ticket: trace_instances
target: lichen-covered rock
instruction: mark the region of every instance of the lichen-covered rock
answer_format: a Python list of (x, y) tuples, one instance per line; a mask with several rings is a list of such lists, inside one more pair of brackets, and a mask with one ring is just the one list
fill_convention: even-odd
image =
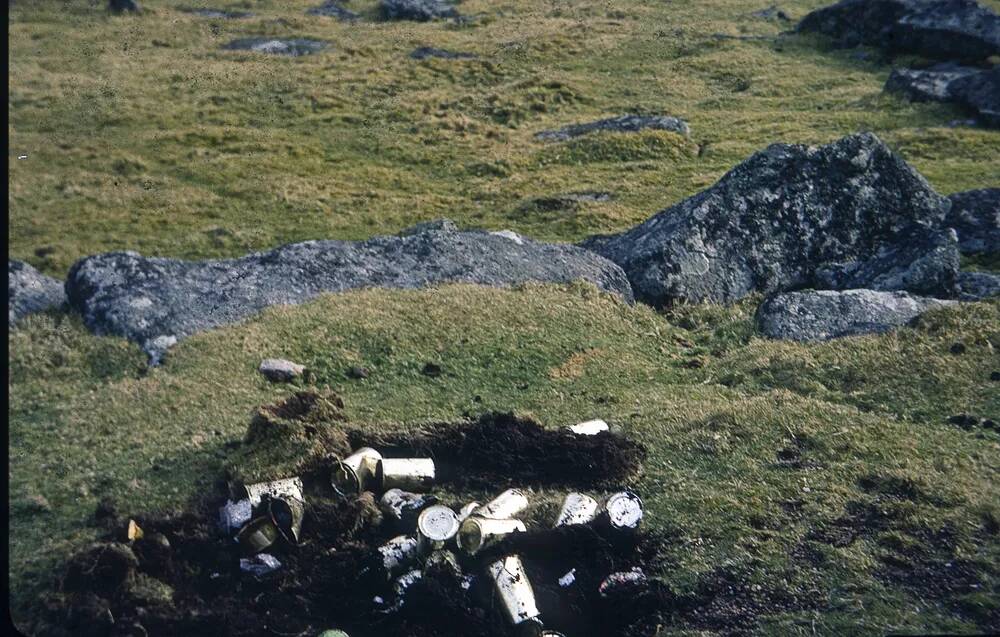
[(981, 124), (993, 127), (1000, 127), (1000, 69), (985, 70), (949, 64), (942, 64), (925, 70), (895, 69), (886, 82), (885, 90), (900, 93), (915, 101), (933, 101), (955, 103), (977, 117)]
[(800, 31), (821, 33), (834, 38), (838, 45), (846, 47), (865, 45), (880, 47), (890, 53), (915, 53), (927, 58), (951, 61), (977, 62), (1000, 53), (1000, 17), (985, 7), (972, 0), (842, 0), (838, 3), (809, 13), (797, 26)]
[(66, 300), (63, 283), (53, 278), (42, 274), (26, 263), (15, 260), (8, 260), (8, 298), (9, 328), (13, 328), (19, 320), (28, 314), (35, 313), (62, 306)]
[(172, 340), (245, 319), (270, 305), (301, 303), (323, 293), (366, 287), (415, 288), (453, 282), (506, 286), (527, 282), (568, 282), (582, 278), (629, 301), (632, 297), (630, 286), (621, 268), (595, 254), (572, 245), (541, 243), (522, 238), (518, 241), (480, 231), (459, 232), (442, 223), (442, 229), (429, 229), (405, 236), (376, 237), (364, 242), (310, 241), (230, 260), (189, 261), (161, 258), (146, 258), (134, 252), (117, 252), (89, 257), (75, 263), (68, 277), (67, 290), (71, 304), (82, 313), (85, 324), (96, 333), (121, 335), (141, 344), (155, 362)]
[(317, 15), (337, 18), (338, 20), (348, 22), (357, 20), (360, 16), (356, 13), (347, 9), (341, 5), (340, 0), (329, 0), (322, 5), (310, 9), (305, 12), (310, 15)]
[(956, 193), (949, 196), (952, 204), (944, 225), (954, 228), (958, 234), (959, 246), (962, 253), (971, 254), (1000, 254), (1000, 188), (987, 188)]
[[(943, 258), (935, 240), (926, 242), (938, 255), (926, 258), (905, 244), (939, 229), (950, 204), (930, 187), (926, 180), (872, 134), (858, 134), (821, 147), (775, 144), (742, 162), (710, 188), (659, 213), (642, 224), (621, 234), (590, 238), (582, 244), (623, 267), (638, 298), (655, 305), (680, 300), (730, 303), (756, 291), (768, 294), (786, 290), (851, 283), (864, 288), (877, 283), (884, 288), (894, 286), (947, 296), (957, 265), (952, 258)], [(851, 274), (837, 284), (837, 275)], [(920, 258), (920, 267), (909, 267)]]
[(452, 4), (443, 0), (380, 0), (379, 6), (384, 18), (390, 20), (402, 20), (425, 21), (441, 18), (456, 18), (459, 14)]
[(264, 377), (273, 382), (289, 382), (303, 375), (305, 371), (304, 366), (285, 359), (264, 359), (259, 366), (259, 371)]
[(1000, 296), (1000, 274), (989, 272), (960, 272), (957, 278), (957, 284), (959, 292), (958, 298), (963, 301), (980, 301)]
[(257, 37), (235, 39), (221, 48), (228, 50), (244, 50), (263, 53), (296, 57), (313, 54), (326, 48), (327, 43), (323, 41), (302, 38), (286, 39)]
[(564, 141), (587, 134), (600, 131), (617, 132), (635, 132), (646, 129), (651, 130), (665, 130), (674, 132), (687, 136), (690, 132), (688, 124), (684, 121), (676, 117), (661, 115), (639, 115), (631, 114), (596, 121), (588, 123), (570, 125), (559, 129), (537, 132), (535, 139), (546, 141)]
[(928, 309), (950, 305), (956, 302), (914, 296), (904, 292), (886, 292), (867, 290), (848, 290), (844, 291), (804, 291), (779, 294), (768, 299), (759, 307), (756, 318), (760, 331), (769, 338), (803, 341), (817, 341), (853, 335), (885, 332), (907, 324)]
[(231, 11), (208, 8), (182, 8), (180, 11), (201, 17), (219, 19), (244, 19), (255, 15), (249, 12)]

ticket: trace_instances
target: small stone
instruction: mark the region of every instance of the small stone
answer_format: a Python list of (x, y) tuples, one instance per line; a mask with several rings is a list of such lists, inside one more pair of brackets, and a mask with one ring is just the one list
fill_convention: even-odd
[(365, 379), (369, 377), (370, 373), (368, 369), (364, 367), (353, 366), (347, 369), (346, 374), (348, 378), (355, 379)]
[(281, 568), (281, 563), (278, 559), (271, 555), (266, 553), (260, 553), (250, 558), (244, 558), (240, 559), (240, 570), (256, 577), (263, 577)]
[(981, 427), (988, 429), (998, 429), (998, 424), (995, 420), (989, 419), (984, 419), (981, 423)]
[(118, 13), (127, 12), (125, 11), (137, 13), (141, 11), (139, 4), (134, 0), (109, 0), (109, 10)]
[(429, 377), (435, 378), (440, 376), (442, 373), (442, 367), (435, 363), (429, 362), (424, 365), (421, 371), (421, 373)]
[(678, 118), (665, 115), (645, 115), (630, 114), (587, 123), (570, 125), (556, 130), (541, 131), (535, 135), (535, 139), (543, 141), (564, 141), (587, 134), (600, 131), (619, 132), (636, 132), (642, 130), (667, 130), (686, 136), (690, 133), (689, 124)]
[(48, 512), (52, 510), (52, 507), (48, 500), (41, 494), (34, 494), (26, 497), (25, 500), (29, 508), (32, 510), (40, 512)]
[(952, 344), (949, 351), (955, 355), (960, 355), (966, 352), (966, 346), (961, 342), (956, 342)]
[(299, 364), (283, 359), (264, 359), (260, 365), (259, 372), (272, 382), (289, 382), (301, 376), (305, 371), (305, 367)]
[(1000, 381), (1000, 371), (992, 371), (990, 375), (990, 380), (994, 382), (996, 382)]
[(979, 424), (980, 419), (974, 416), (967, 414), (960, 414), (949, 417), (948, 422), (959, 426), (965, 429), (970, 429)]

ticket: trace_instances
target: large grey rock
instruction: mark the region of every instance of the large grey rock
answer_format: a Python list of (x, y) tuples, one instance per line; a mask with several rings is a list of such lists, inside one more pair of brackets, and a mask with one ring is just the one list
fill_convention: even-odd
[(377, 237), (364, 242), (310, 241), (230, 260), (189, 261), (161, 258), (145, 258), (133, 252), (110, 253), (81, 259), (71, 268), (66, 287), (71, 304), (82, 313), (86, 325), (96, 333), (122, 335), (142, 345), (155, 363), (172, 341), (207, 329), (244, 320), (268, 306), (301, 303), (320, 294), (364, 287), (415, 288), (451, 282), (464, 282), (495, 286), (508, 286), (531, 281), (564, 283), (582, 278), (629, 301), (633, 297), (627, 279), (616, 265), (590, 252), (571, 245), (548, 244), (477, 231), (459, 232), (443, 227), (405, 236)]
[(326, 48), (327, 43), (323, 41), (301, 38), (287, 39), (260, 37), (235, 39), (221, 48), (229, 50), (244, 50), (263, 53), (296, 57), (312, 54)]
[(380, 0), (379, 6), (384, 18), (390, 20), (402, 20), (427, 21), (439, 18), (454, 18), (460, 16), (452, 4), (443, 0)]
[(264, 377), (273, 382), (289, 382), (303, 375), (306, 369), (303, 365), (284, 359), (264, 359), (259, 366), (259, 371)]
[(945, 225), (954, 228), (958, 234), (960, 251), (967, 254), (1000, 254), (1000, 188), (987, 188), (956, 193), (948, 196), (952, 203), (951, 209), (945, 221)]
[(339, 0), (329, 0), (322, 5), (307, 10), (306, 13), (312, 15), (317, 15), (336, 18), (341, 21), (349, 22), (354, 21), (359, 19), (359, 14), (349, 10), (342, 6)]
[[(821, 147), (775, 144), (742, 162), (710, 188), (663, 211), (642, 224), (621, 234), (588, 239), (582, 244), (623, 267), (638, 298), (657, 306), (677, 299), (729, 303), (754, 292), (772, 293), (792, 289), (843, 284), (893, 286), (947, 296), (955, 291), (947, 288), (957, 269), (955, 260), (942, 254), (940, 239), (933, 239), (949, 207), (949, 201), (935, 192), (926, 180), (872, 134), (858, 134)], [(925, 256), (905, 247), (917, 236), (938, 256)], [(907, 267), (917, 259), (922, 259), (921, 267)], [(845, 278), (838, 284), (837, 272)]]
[(687, 136), (690, 132), (688, 124), (684, 121), (676, 117), (660, 115), (652, 116), (629, 114), (600, 120), (588, 123), (570, 125), (559, 129), (537, 132), (535, 138), (539, 140), (550, 141), (564, 141), (572, 138), (599, 131), (622, 132), (636, 132), (644, 129), (672, 131)]
[(1000, 127), (1000, 69), (985, 70), (949, 64), (942, 64), (925, 70), (897, 69), (892, 72), (885, 85), (885, 90), (900, 93), (915, 101), (934, 101), (955, 103), (971, 113), (985, 126)]
[(863, 45), (879, 47), (890, 53), (915, 53), (928, 58), (949, 61), (977, 62), (1000, 53), (1000, 19), (995, 13), (971, 0), (842, 0), (836, 4), (811, 12), (797, 25), (800, 31), (822, 33), (835, 39), (838, 45), (848, 47)]
[(62, 282), (42, 274), (31, 266), (23, 262), (8, 259), (8, 294), (9, 328), (13, 328), (20, 319), (29, 314), (35, 313), (62, 306), (66, 299)]
[(768, 299), (759, 307), (756, 318), (760, 331), (769, 338), (803, 341), (816, 341), (861, 334), (882, 333), (907, 324), (928, 309), (950, 305), (956, 302), (919, 297), (903, 292), (884, 292), (868, 290), (849, 290), (845, 291), (804, 291), (779, 294)]
[(959, 291), (959, 299), (965, 301), (980, 301), (1000, 296), (1000, 274), (989, 272), (960, 272), (957, 278), (957, 283)]

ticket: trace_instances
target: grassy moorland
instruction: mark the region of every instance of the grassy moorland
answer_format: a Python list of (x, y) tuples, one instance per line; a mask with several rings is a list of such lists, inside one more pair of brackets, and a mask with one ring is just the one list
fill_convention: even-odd
[[(763, 599), (797, 599), (796, 605), (762, 603), (756, 630), (777, 634), (987, 631), (1000, 623), (1000, 432), (948, 423), (953, 415), (999, 416), (1000, 303), (980, 303), (935, 312), (898, 333), (810, 345), (768, 342), (754, 334), (754, 299), (730, 308), (694, 305), (665, 312), (623, 305), (585, 286), (529, 286), (509, 291), (451, 286), (418, 292), (369, 290), (325, 297), (300, 307), (268, 309), (259, 319), (184, 340), (161, 368), (149, 370), (138, 348), (119, 339), (91, 336), (73, 314), (30, 316), (9, 338), (10, 607), (20, 623), (29, 626), (61, 560), (96, 536), (91, 518), (98, 499), (112, 496), (126, 512), (175, 511), (216, 481), (254, 406), (281, 399), (296, 387), (268, 385), (255, 371), (262, 356), (288, 357), (312, 368), (311, 384), (340, 393), (352, 421), (376, 427), (499, 409), (531, 413), (551, 426), (602, 416), (651, 448), (637, 486), (648, 503), (650, 527), (666, 535), (664, 578), (682, 592), (707, 572), (729, 568), (759, 587)], [(874, 53), (832, 50), (821, 39), (776, 35), (791, 25), (752, 16), (767, 2), (565, 2), (465, 0), (459, 9), (480, 19), (468, 25), (378, 22), (370, 0), (347, 3), (367, 18), (353, 25), (303, 13), (319, 0), (203, 5), (254, 11), (247, 20), (206, 19), (179, 12), (172, 3), (147, 0), (143, 16), (109, 16), (98, 2), (39, 0), (9, 5), (9, 253), (59, 277), (80, 256), (117, 248), (188, 258), (237, 255), (299, 239), (369, 237), (433, 217), (561, 241), (624, 228), (703, 188), (755, 150), (775, 141), (821, 143), (861, 129), (876, 131), (944, 193), (1000, 183), (1000, 136), (996, 131), (942, 125), (963, 115), (949, 106), (911, 104), (880, 93), (891, 66)], [(690, 140), (668, 133), (598, 135), (555, 146), (531, 139), (538, 130), (634, 110), (663, 111), (690, 121)], [(325, 38), (332, 46), (315, 56), (293, 59), (219, 50), (232, 38), (258, 34)], [(535, 200), (580, 190), (611, 191), (613, 199), (559, 208)], [(472, 52), (478, 61), (412, 60), (407, 54), (420, 44)], [(794, 0), (780, 6), (797, 19), (824, 0)], [(351, 364), (368, 367), (371, 377), (352, 381), (343, 373)], [(428, 360), (445, 370), (437, 379), (419, 373)]]

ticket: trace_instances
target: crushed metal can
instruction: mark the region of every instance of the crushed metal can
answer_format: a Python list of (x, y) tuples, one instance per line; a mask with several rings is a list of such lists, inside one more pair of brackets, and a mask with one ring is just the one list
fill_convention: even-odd
[(631, 490), (626, 490), (610, 496), (605, 503), (603, 512), (608, 522), (613, 529), (623, 531), (633, 531), (638, 529), (643, 517), (643, 504), (641, 498)]
[(571, 432), (578, 435), (596, 435), (603, 432), (607, 432), (610, 430), (609, 425), (603, 420), (599, 419), (595, 419), (568, 426), (565, 428)]
[(556, 527), (577, 524), (585, 524), (590, 522), (596, 518), (600, 507), (599, 503), (588, 495), (576, 492), (570, 492), (565, 498), (554, 526)]
[(599, 594), (603, 597), (607, 597), (615, 594), (627, 592), (643, 584), (647, 581), (647, 577), (640, 567), (634, 567), (628, 571), (615, 572), (607, 576), (600, 584), (598, 590)]
[(484, 506), (477, 509), (472, 513), (477, 517), (495, 519), (511, 519), (529, 506), (529, 500), (523, 491), (519, 489), (508, 489), (495, 498)]
[(221, 507), (219, 511), (219, 525), (222, 532), (226, 535), (232, 535), (245, 525), (252, 517), (252, 506), (248, 497), (237, 501), (227, 500), (226, 504)]
[(444, 548), (448, 542), (457, 535), (460, 525), (457, 516), (451, 508), (441, 505), (433, 505), (423, 510), (417, 519), (417, 537), (420, 543), (421, 552), (427, 553)]
[(381, 460), (381, 453), (369, 447), (362, 447), (345, 458), (341, 459), (331, 470), (331, 484), (336, 492), (345, 497), (358, 495), (367, 490), (372, 490), (377, 465)]
[(530, 622), (539, 626), (540, 633), (540, 623), (537, 619), (540, 613), (537, 607), (533, 590), (522, 563), (519, 557), (514, 554), (503, 558), (489, 565), (488, 572), (494, 583), (495, 590), (499, 597), (505, 615), (512, 625), (519, 627), (525, 622)]
[(379, 485), (381, 489), (385, 490), (394, 488), (420, 490), (428, 488), (433, 485), (435, 478), (435, 467), (433, 459), (427, 458), (412, 458), (394, 459), (384, 458), (377, 462), (375, 483)]
[(246, 550), (253, 553), (257, 553), (265, 550), (275, 543), (279, 536), (279, 531), (270, 518), (266, 516), (262, 516), (252, 520), (236, 535), (236, 541)]
[(417, 538), (401, 535), (390, 540), (377, 549), (379, 555), (380, 565), (388, 580), (393, 575), (403, 571), (408, 566), (415, 562), (419, 555), (419, 543)]
[(398, 488), (393, 488), (385, 492), (379, 502), (379, 507), (390, 520), (398, 525), (406, 523), (415, 525), (415, 520), (421, 510), (438, 502), (437, 498), (432, 495), (412, 493)]
[(519, 532), (526, 532), (526, 526), (519, 520), (481, 518), (477, 516), (471, 516), (461, 524), (459, 531), (456, 537), (458, 547), (467, 554), (473, 555), (484, 547), (495, 543), (509, 534)]
[(299, 500), (303, 500), (303, 485), (301, 479), (297, 477), (284, 479), (247, 485), (244, 487), (247, 499), (249, 500), (252, 507), (256, 507), (260, 505), (265, 496), (272, 498), (291, 498)]
[(428, 576), (435, 577), (445, 576), (450, 578), (457, 579), (462, 578), (462, 570), (457, 557), (452, 551), (446, 550), (437, 550), (429, 555), (424, 564), (424, 571)]
[(240, 558), (240, 570), (256, 577), (262, 577), (276, 571), (282, 566), (280, 561), (272, 555), (265, 553), (260, 553), (251, 558)]
[(302, 522), (304, 515), (304, 502), (293, 498), (276, 498), (270, 500), (268, 510), (270, 518), (283, 538), (292, 545), (298, 544), (300, 538)]

